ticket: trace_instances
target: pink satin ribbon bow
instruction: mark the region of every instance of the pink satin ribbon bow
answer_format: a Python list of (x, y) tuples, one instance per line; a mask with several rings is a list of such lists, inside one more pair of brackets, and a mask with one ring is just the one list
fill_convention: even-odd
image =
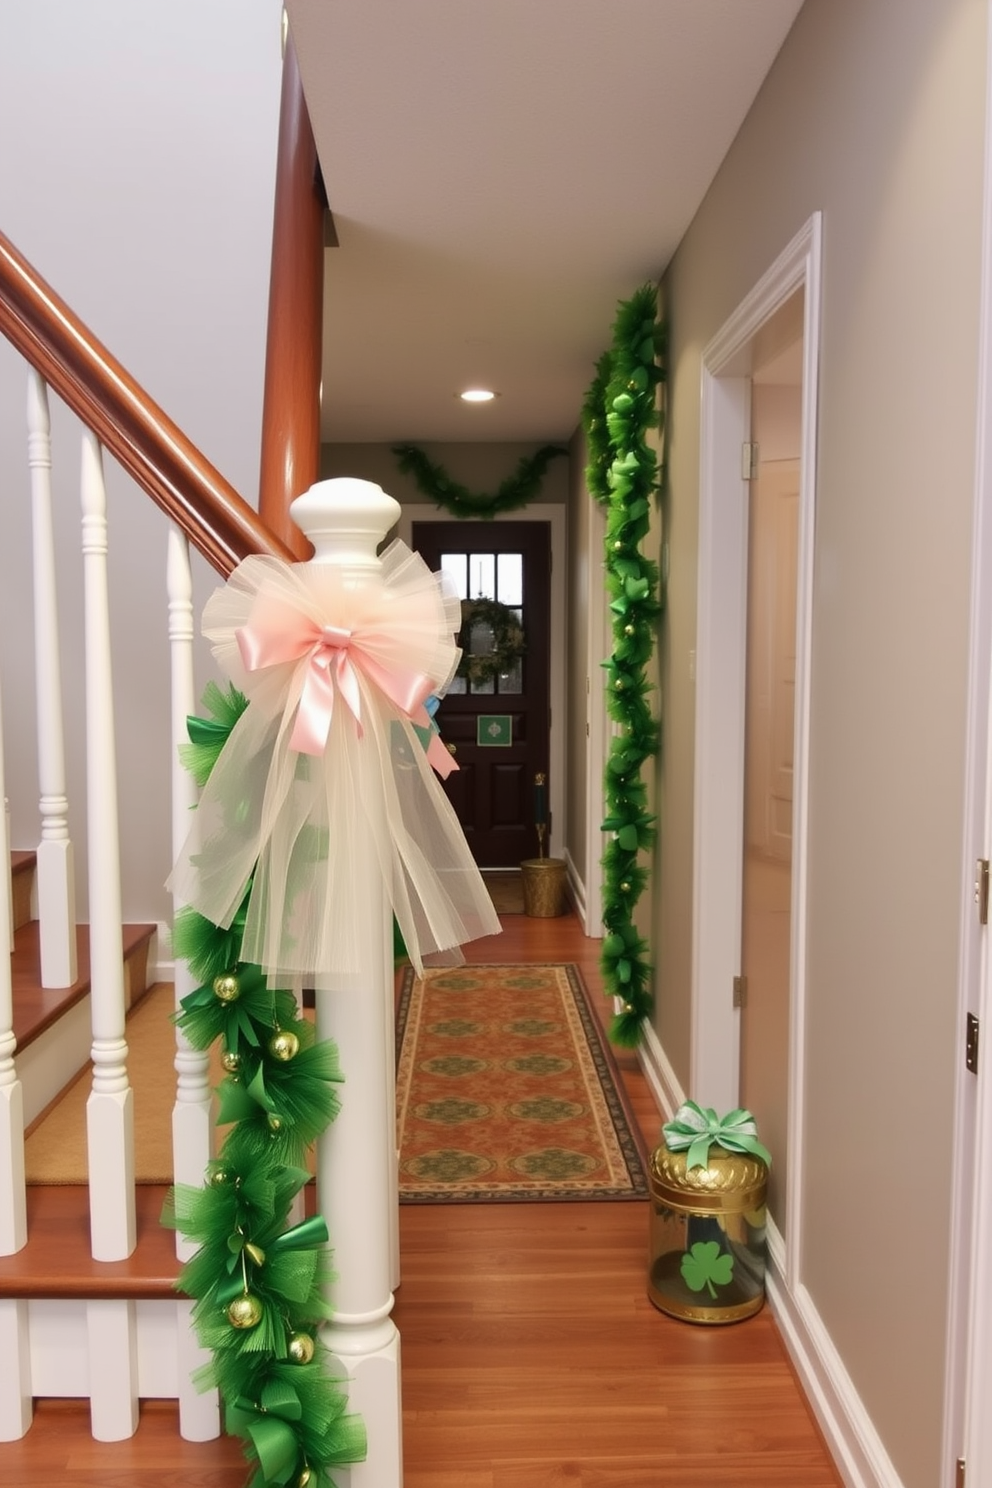
[(434, 686), (430, 678), (409, 668), (388, 669), (367, 648), (369, 643), (395, 644), (395, 638), (384, 630), (359, 632), (332, 625), (321, 626), (291, 606), (270, 600), (258, 603), (248, 624), (234, 632), (244, 665), (250, 672), (309, 657), (289, 747), (299, 752), (319, 757), (326, 749), (337, 691), (354, 717), (358, 736), (363, 736), (359, 671), (375, 686), (415, 725), (431, 730), (426, 758), (443, 778), (458, 766), (443, 746), (424, 705)]

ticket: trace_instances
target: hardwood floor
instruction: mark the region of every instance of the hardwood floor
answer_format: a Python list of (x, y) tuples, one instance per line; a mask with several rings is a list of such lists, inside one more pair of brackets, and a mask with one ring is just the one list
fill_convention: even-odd
[[(647, 1205), (639, 1202), (407, 1206), (400, 1211), (403, 1277), (394, 1311), (403, 1346), (405, 1488), (839, 1488), (840, 1481), (806, 1405), (768, 1309), (738, 1326), (705, 1328), (675, 1322), (657, 1312), (646, 1299)], [(103, 1445), (89, 1439), (87, 1412), (79, 1402), (43, 1402), (25, 1440), (0, 1446), (0, 1481), (7, 1488), (235, 1488), (245, 1477), (239, 1446), (229, 1441), (193, 1445), (176, 1440), (174, 1408), (160, 1401), (144, 1404), (139, 1432), (130, 1442)], [(578, 964), (592, 992), (599, 991), (598, 942), (585, 940), (573, 915), (551, 920), (506, 916), (503, 935), (465, 948), (471, 962), (571, 961)], [(618, 1056), (626, 1089), (650, 1149), (658, 1142), (659, 1117), (633, 1054)]]

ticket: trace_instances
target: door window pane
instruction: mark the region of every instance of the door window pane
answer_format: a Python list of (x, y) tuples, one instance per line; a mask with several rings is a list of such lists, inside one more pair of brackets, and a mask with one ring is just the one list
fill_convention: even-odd
[(478, 598), (495, 599), (495, 555), (491, 553), (474, 553), (469, 555), (469, 598)]
[(522, 661), (519, 657), (508, 670), (499, 674), (498, 683), (498, 689), (501, 694), (521, 693), (523, 689), (523, 672)]
[(500, 602), (509, 606), (520, 606), (523, 601), (523, 578), (522, 557), (521, 553), (500, 553), (497, 558), (497, 597)]
[(464, 599), (468, 597), (467, 582), (467, 573), (468, 559), (466, 553), (442, 553), (441, 558), (441, 569), (450, 575), (459, 599)]

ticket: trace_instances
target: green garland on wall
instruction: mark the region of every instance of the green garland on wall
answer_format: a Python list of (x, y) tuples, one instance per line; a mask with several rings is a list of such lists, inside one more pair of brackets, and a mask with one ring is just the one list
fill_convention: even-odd
[(406, 444), (392, 447), (401, 471), (412, 476), (420, 492), (440, 508), (457, 518), (491, 518), (500, 513), (515, 510), (528, 504), (538, 496), (547, 468), (553, 460), (568, 453), (566, 449), (548, 444), (533, 454), (521, 458), (514, 474), (506, 478), (493, 494), (475, 493), (454, 481), (440, 464), (433, 463), (418, 446)]
[[(326, 1221), (319, 1215), (287, 1228), (292, 1202), (308, 1180), (305, 1152), (338, 1112), (335, 1086), (342, 1079), (333, 1042), (315, 1042), (313, 1024), (301, 1017), (293, 993), (268, 988), (262, 969), (239, 959), (250, 884), (232, 927), (223, 930), (190, 908), (179, 911), (174, 928), (174, 950), (204, 983), (183, 999), (175, 1020), (195, 1049), (206, 1050), (219, 1038), (225, 1078), (219, 1088), (219, 1122), (233, 1123), (217, 1159), (210, 1163), (203, 1188), (175, 1185), (161, 1218), (199, 1246), (178, 1277), (177, 1287), (195, 1299), (193, 1319), (200, 1342), (214, 1357), (193, 1379), (203, 1388), (219, 1388), (228, 1432), (243, 1438), (246, 1455), (255, 1468), (249, 1488), (334, 1488), (329, 1469), (364, 1460), (366, 1445), (363, 1421), (347, 1412), (346, 1382), (332, 1372), (316, 1335), (320, 1322), (331, 1315), (321, 1291), (330, 1274)], [(183, 762), (202, 786), (248, 701), (234, 687), (225, 692), (212, 682), (203, 700), (212, 717), (188, 719), (189, 744), (181, 747)]]
[(658, 754), (661, 734), (647, 698), (651, 688), (644, 671), (654, 649), (656, 623), (661, 613), (658, 564), (640, 550), (650, 528), (652, 499), (660, 485), (657, 457), (645, 435), (659, 424), (655, 390), (666, 374), (659, 360), (664, 350), (664, 328), (657, 323), (657, 295), (654, 286), (646, 285), (618, 307), (611, 349), (600, 360), (581, 413), (590, 455), (586, 475), (589, 491), (607, 510), (605, 549), (606, 581), (612, 615), (613, 648), (607, 662), (607, 712), (620, 731), (611, 741), (604, 786), (606, 813), (601, 830), (611, 834), (603, 856), (603, 917), (605, 929), (601, 963), (606, 992), (622, 1004), (610, 1027), (613, 1041), (630, 1048), (640, 1041), (642, 1023), (652, 1009), (650, 949), (633, 922), (633, 912), (649, 878), (638, 857), (654, 845), (657, 819), (647, 811), (647, 788), (641, 774), (644, 764)]

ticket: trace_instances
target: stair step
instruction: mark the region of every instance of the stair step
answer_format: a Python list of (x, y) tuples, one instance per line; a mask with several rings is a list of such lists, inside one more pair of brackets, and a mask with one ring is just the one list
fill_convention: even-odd
[[(67, 988), (49, 989), (40, 987), (40, 959), (38, 922), (33, 920), (16, 931), (12, 968), (13, 996), (13, 1026), (16, 1043), (16, 1065), (23, 1091), (25, 1123), (31, 1125), (89, 1061), (91, 1049), (89, 926), (77, 926), (77, 950), (79, 973), (76, 982)], [(147, 968), (151, 943), (156, 927), (152, 924), (122, 926), (126, 1007), (131, 1007), (147, 988)]]
[(208, 1441), (188, 1441), (181, 1438), (177, 1402), (163, 1399), (142, 1400), (137, 1434), (123, 1441), (103, 1442), (93, 1440), (88, 1399), (37, 1399), (32, 1430), (20, 1441), (4, 1442), (1, 1449), (6, 1483), (41, 1485), (71, 1483), (76, 1488), (107, 1488), (108, 1483), (134, 1485), (138, 1488), (168, 1488), (196, 1484), (204, 1488), (220, 1488), (245, 1482), (245, 1463), (240, 1438), (223, 1435)]
[(175, 1233), (160, 1226), (160, 1216), (167, 1188), (158, 1184), (136, 1186), (137, 1244), (134, 1253), (125, 1261), (101, 1262), (90, 1258), (89, 1189), (83, 1185), (35, 1186), (27, 1189), (28, 1243), (13, 1256), (0, 1257), (0, 1298), (84, 1298), (175, 1299), (174, 1283), (180, 1264), (175, 1256)]
[[(68, 1010), (88, 994), (91, 986), (88, 925), (77, 926), (78, 977), (70, 987), (54, 989), (40, 987), (40, 950), (38, 921), (31, 921), (16, 931), (12, 968), (14, 1014), (13, 1023), (18, 1051), (22, 1050), (60, 1018)], [(151, 940), (157, 928), (153, 923), (122, 926), (122, 936), (125, 970), (125, 1004), (128, 1008), (146, 987), (148, 956)]]
[(29, 922), (32, 916), (32, 898), (36, 861), (35, 851), (15, 850), (11, 852), (11, 877), (13, 920), (15, 930)]

